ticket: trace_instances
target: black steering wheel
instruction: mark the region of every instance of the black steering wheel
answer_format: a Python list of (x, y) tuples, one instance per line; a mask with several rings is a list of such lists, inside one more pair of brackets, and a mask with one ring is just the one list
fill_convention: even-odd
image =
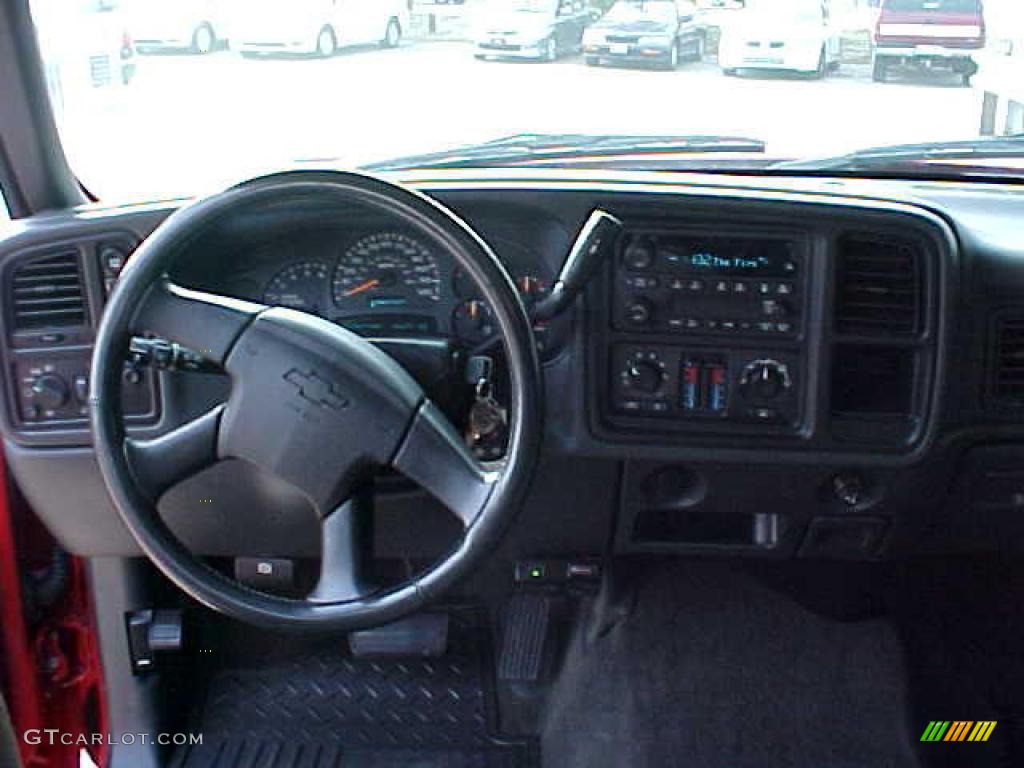
[[(294, 172), (259, 178), (188, 206), (171, 215), (136, 251), (121, 276), (104, 312), (92, 354), (91, 423), (95, 450), (105, 484), (123, 520), (149, 559), (184, 592), (211, 608), (241, 620), (274, 627), (357, 629), (396, 620), (440, 595), (493, 547), (520, 505), (531, 476), (541, 437), (540, 369), (528, 316), (508, 273), (485, 242), (451, 212), (422, 194), (381, 180), (352, 173)], [(297, 212), (361, 209), (381, 213), (427, 237), (471, 277), (490, 306), (506, 352), (509, 371), (509, 437), (504, 459), (489, 464), (477, 460), (439, 409), (400, 365), (371, 343), (330, 322), (303, 313), (190, 290), (169, 282), (168, 272), (182, 253), (213, 225), (268, 205)], [(305, 598), (295, 599), (259, 592), (221, 574), (189, 552), (160, 519), (155, 506), (162, 491), (227, 457), (247, 461), (287, 481), (308, 496), (321, 522), (321, 568), (316, 588)], [(229, 399), (204, 415), (160, 437), (142, 441), (126, 436), (120, 398), (124, 363), (132, 335), (152, 334), (188, 347), (224, 369), (233, 382)], [(437, 498), (460, 519), (464, 530), (455, 548), (418, 577), (392, 588), (378, 589), (366, 578), (368, 554), (360, 528), (370, 501), (364, 490), (372, 472), (393, 467)]]

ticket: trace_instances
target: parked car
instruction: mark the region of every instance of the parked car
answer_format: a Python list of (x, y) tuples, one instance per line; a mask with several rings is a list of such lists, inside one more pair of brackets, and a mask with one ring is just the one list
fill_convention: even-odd
[[(42, 49), (48, 53), (44, 62), (44, 71), (52, 102), (60, 118), (66, 111), (94, 108), (98, 99), (106, 99), (130, 83), (136, 68), (135, 53), (122, 9), (116, 0), (75, 0), (71, 3), (63, 3), (58, 0), (38, 0), (33, 5), (33, 13)], [(73, 19), (73, 23), (50, 23), (53, 15)]]
[(473, 34), (474, 54), (477, 58), (525, 58), (552, 61), (564, 54), (578, 52), (581, 48), (584, 30), (592, 18), (581, 0), (499, 0), (486, 5), (477, 20)]
[(618, 0), (603, 17), (584, 32), (583, 47), (587, 64), (638, 63), (656, 65), (664, 69), (675, 69), (681, 60), (701, 60), (704, 49), (704, 37), (702, 29), (696, 18), (696, 7), (692, 3), (673, 0)]
[(723, 72), (728, 75), (735, 75), (741, 70), (768, 70), (787, 71), (807, 74), (820, 78), (839, 67), (841, 39), (840, 31), (834, 21), (830, 3), (825, 0), (791, 0), (784, 4), (771, 0), (748, 0), (744, 8), (732, 16), (722, 32), (718, 56)]
[(182, 50), (200, 54), (210, 53), (226, 42), (226, 28), (224, 8), (221, 0), (176, 0), (172, 3), (165, 0), (131, 0), (130, 11), (131, 30), (137, 51), (142, 54), (168, 50)]
[(970, 85), (971, 79), (979, 70), (975, 55), (985, 47), (986, 33), (982, 0), (883, 0), (875, 30), (873, 60), (873, 79), (878, 82), (885, 81), (894, 69), (917, 71), (947, 71), (960, 75), (964, 85)]
[(1000, 4), (988, 3), (985, 8), (987, 44), (983, 52), (979, 52), (977, 62), (980, 70), (971, 83), (981, 95), (982, 111), (980, 129), (981, 135), (1010, 136), (1024, 133), (1024, 5), (1017, 0)]
[(232, 45), (244, 55), (306, 53), (324, 57), (332, 56), (339, 48), (358, 45), (379, 44), (385, 47), (397, 47), (408, 27), (409, 12), (406, 0), (261, 0), (243, 4), (232, 24)]

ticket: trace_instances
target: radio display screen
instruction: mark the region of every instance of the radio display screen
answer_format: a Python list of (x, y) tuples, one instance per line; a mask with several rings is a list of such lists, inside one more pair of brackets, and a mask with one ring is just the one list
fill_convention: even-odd
[(678, 235), (658, 238), (658, 257), (662, 267), (668, 270), (691, 274), (698, 273), (737, 276), (785, 277), (794, 275), (797, 271), (797, 263), (793, 256), (791, 242), (779, 239), (730, 238), (726, 237)]

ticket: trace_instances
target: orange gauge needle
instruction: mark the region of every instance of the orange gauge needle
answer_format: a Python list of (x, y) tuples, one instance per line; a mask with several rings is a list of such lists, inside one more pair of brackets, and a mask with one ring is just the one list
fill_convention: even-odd
[(380, 282), (378, 278), (373, 278), (362, 283), (344, 292), (343, 296), (348, 297), (353, 296), (364, 292), (378, 286)]

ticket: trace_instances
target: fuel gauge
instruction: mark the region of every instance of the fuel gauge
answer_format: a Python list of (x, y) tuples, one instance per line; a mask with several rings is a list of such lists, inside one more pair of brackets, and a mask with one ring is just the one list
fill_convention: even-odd
[(458, 305), (453, 312), (453, 325), (456, 336), (463, 341), (474, 344), (484, 341), (494, 335), (496, 331), (493, 315), (489, 307), (484, 301), (476, 299), (470, 299)]

